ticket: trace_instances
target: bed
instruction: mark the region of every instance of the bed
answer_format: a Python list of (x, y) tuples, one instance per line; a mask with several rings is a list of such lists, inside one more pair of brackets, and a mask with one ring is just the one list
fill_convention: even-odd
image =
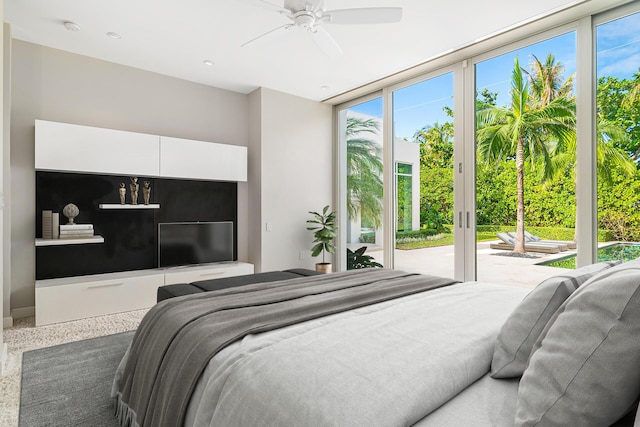
[[(167, 300), (156, 305), (145, 317), (117, 371), (112, 393), (121, 425), (248, 426), (508, 426), (519, 425), (558, 425), (541, 418), (534, 422), (536, 405), (547, 406), (543, 415), (560, 419), (568, 413), (563, 407), (559, 417), (553, 413), (562, 397), (553, 404), (538, 401), (555, 394), (548, 384), (528, 377), (529, 364), (536, 368), (535, 377), (545, 377), (532, 356), (522, 361), (522, 348), (539, 346), (538, 335), (553, 341), (555, 331), (547, 327), (548, 322), (561, 324), (563, 319), (553, 318), (559, 310), (572, 312), (565, 308), (581, 285), (618, 266), (598, 264), (542, 283), (536, 291), (495, 284), (474, 282), (458, 283), (448, 279), (381, 269), (340, 273), (245, 286)], [(586, 415), (599, 414), (589, 422), (571, 425), (632, 425), (640, 387), (638, 375), (625, 375), (615, 383), (629, 396), (608, 395)], [(242, 318), (245, 311), (247, 322), (242, 333), (227, 324), (232, 318)], [(533, 389), (528, 395), (536, 396), (536, 387), (546, 392), (523, 405), (522, 389)], [(525, 331), (512, 332), (522, 326), (522, 318), (534, 319)], [(202, 320), (214, 311), (218, 317), (212, 323)], [(630, 359), (640, 360), (636, 347), (632, 346)], [(531, 354), (546, 359), (545, 347)], [(282, 305), (285, 321), (274, 314)], [(266, 322), (250, 323), (262, 315)], [(248, 309), (240, 301), (253, 301)], [(513, 316), (520, 309), (523, 316)]]

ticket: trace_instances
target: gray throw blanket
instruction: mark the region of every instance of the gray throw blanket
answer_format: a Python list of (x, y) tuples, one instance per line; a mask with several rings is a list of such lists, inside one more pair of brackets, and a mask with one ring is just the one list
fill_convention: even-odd
[(367, 269), (268, 283), (263, 283), (170, 299), (157, 304), (145, 316), (135, 334), (119, 389), (114, 391), (117, 415), (122, 426), (182, 426), (191, 395), (200, 376), (211, 358), (225, 346), (249, 334), (263, 332), (336, 313), (452, 284), (454, 280), (383, 269)]

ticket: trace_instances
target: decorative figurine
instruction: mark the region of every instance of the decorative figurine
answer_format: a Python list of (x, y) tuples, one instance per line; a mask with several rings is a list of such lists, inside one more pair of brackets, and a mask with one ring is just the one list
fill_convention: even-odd
[(74, 218), (78, 216), (79, 212), (79, 208), (74, 204), (70, 203), (63, 208), (63, 212), (64, 216), (68, 218), (68, 222), (67, 225), (73, 225), (74, 223)]
[(150, 199), (150, 195), (151, 191), (150, 182), (148, 181), (144, 181), (143, 184), (143, 195), (144, 205), (149, 205)]
[(126, 190), (126, 186), (124, 182), (123, 182), (121, 183), (120, 184), (119, 192), (120, 198), (120, 204), (124, 205), (126, 201), (125, 202)]
[(138, 194), (139, 188), (139, 184), (137, 183), (138, 179), (137, 177), (131, 177), (130, 189), (131, 191), (131, 201), (132, 205), (137, 205)]

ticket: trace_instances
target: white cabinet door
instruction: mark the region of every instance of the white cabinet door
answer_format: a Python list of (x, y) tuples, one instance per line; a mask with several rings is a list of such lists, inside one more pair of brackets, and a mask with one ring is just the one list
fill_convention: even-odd
[(149, 274), (140, 274), (127, 277), (127, 273), (108, 274), (36, 281), (36, 326), (141, 309), (152, 307), (156, 303), (157, 287), (164, 285), (164, 277), (163, 273)]
[(160, 177), (183, 178), (224, 181), (247, 181), (247, 147), (175, 138), (160, 136)]
[(36, 120), (35, 125), (35, 170), (65, 171), (112, 174), (119, 174), (133, 176), (159, 176), (159, 136), (78, 125)]

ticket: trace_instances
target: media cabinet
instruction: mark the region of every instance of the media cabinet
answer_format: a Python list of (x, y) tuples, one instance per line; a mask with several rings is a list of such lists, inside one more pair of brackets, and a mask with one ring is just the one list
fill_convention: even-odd
[[(48, 180), (38, 178), (37, 183), (50, 182), (74, 189), (61, 195), (55, 186), (40, 189), (47, 204), (36, 209), (60, 209), (68, 202), (84, 202), (81, 213), (92, 215), (87, 222), (101, 227), (104, 235), (77, 241), (37, 239), (35, 297), (36, 326), (147, 308), (155, 304), (158, 287), (167, 285), (249, 274), (254, 274), (254, 265), (244, 262), (231, 262), (167, 268), (148, 268), (155, 265), (154, 231), (159, 222), (185, 221), (236, 220), (237, 199), (234, 183), (247, 180), (247, 147), (183, 139), (62, 123), (35, 120), (35, 167), (37, 174), (68, 174)], [(104, 193), (104, 184), (108, 189), (116, 183), (134, 176), (154, 180), (152, 198), (161, 192), (170, 203), (143, 205), (117, 205), (117, 190)], [(224, 203), (232, 209), (221, 209), (219, 200), (200, 192), (223, 184), (227, 185), (221, 192), (233, 196)], [(196, 206), (201, 198), (217, 205)], [(185, 186), (198, 197), (183, 195)], [(223, 218), (207, 218), (206, 215), (217, 215)], [(78, 184), (78, 180), (90, 183), (83, 186)]]
[(35, 294), (36, 326), (44, 325), (134, 310), (149, 308), (156, 303), (157, 288), (161, 286), (250, 274), (254, 274), (254, 265), (242, 262), (227, 262), (213, 264), (157, 269), (153, 269), (49, 279), (36, 281)]

